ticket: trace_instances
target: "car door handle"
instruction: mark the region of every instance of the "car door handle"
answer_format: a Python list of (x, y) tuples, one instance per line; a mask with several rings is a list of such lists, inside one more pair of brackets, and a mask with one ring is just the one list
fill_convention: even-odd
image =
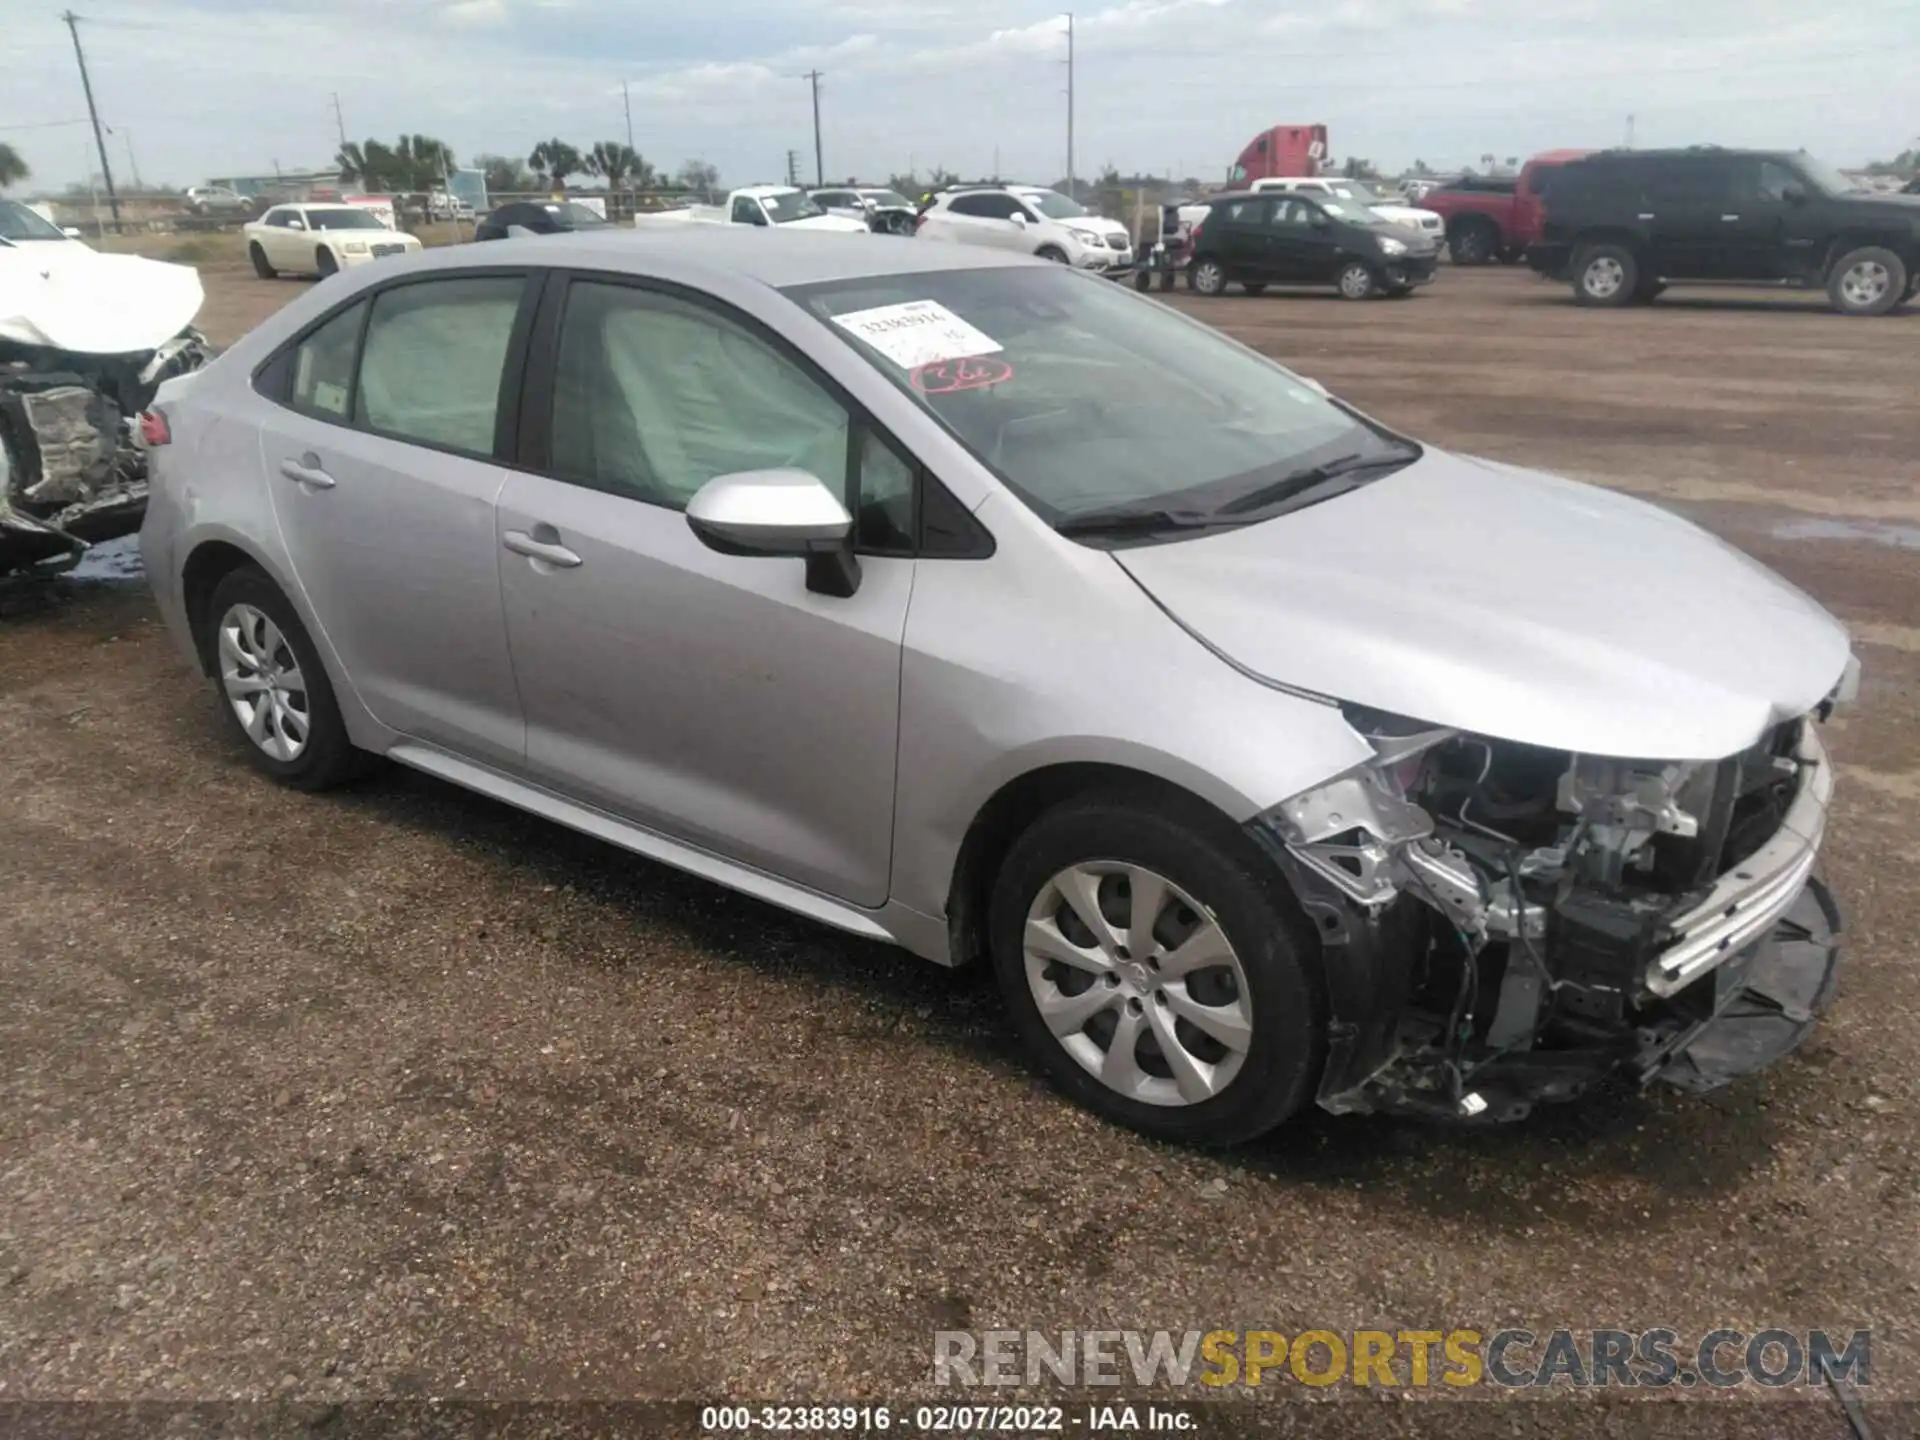
[(557, 541), (557, 533), (547, 526), (538, 526), (537, 529), (556, 535), (551, 541), (523, 531), (506, 531), (503, 536), (503, 545), (510, 551), (559, 568), (575, 568), (583, 564), (582, 557)]
[(1638, 214), (1637, 218), (1641, 221), (1650, 221), (1656, 218), (1654, 212), (1644, 212)]
[(322, 468), (319, 458), (310, 451), (298, 460), (283, 459), (279, 468), (282, 476), (309, 489), (322, 490), (334, 488), (337, 481)]
[(1721, 218), (1723, 222), (1738, 222), (1742, 217), (1738, 214), (1723, 214)]

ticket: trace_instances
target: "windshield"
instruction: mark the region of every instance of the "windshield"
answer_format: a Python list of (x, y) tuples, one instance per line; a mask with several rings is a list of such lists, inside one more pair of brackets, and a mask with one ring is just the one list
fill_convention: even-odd
[(1338, 197), (1355, 201), (1366, 206), (1402, 203), (1403, 197), (1384, 193), (1369, 185), (1357, 183), (1348, 183), (1334, 187), (1333, 193)]
[(1015, 192), (1021, 200), (1031, 205), (1047, 218), (1058, 220), (1085, 216), (1090, 213), (1085, 207), (1055, 191)]
[(548, 203), (544, 208), (551, 214), (576, 228), (608, 224), (607, 220), (588, 206), (575, 202)]
[(888, 189), (877, 189), (858, 192), (865, 198), (880, 206), (911, 208), (911, 203), (906, 197), (895, 191)]
[(1861, 187), (1837, 169), (1803, 151), (1792, 157), (1792, 163), (1801, 173), (1803, 177), (1828, 195), (1840, 195), (1860, 192)]
[(1267, 491), (1308, 469), (1343, 461), (1417, 458), (1418, 451), (1362, 422), (1276, 365), (1198, 322), (1110, 283), (1052, 267), (995, 267), (824, 282), (785, 290), (929, 412), (1043, 518), (1060, 528), (1091, 516), (1164, 511), (1238, 525), (1273, 514), (1286, 495)]
[(762, 195), (760, 199), (770, 219), (777, 224), (826, 214), (825, 210), (811, 198), (800, 191), (787, 191)]
[(22, 203), (0, 199), (0, 239), (17, 242), (50, 240), (63, 241), (67, 239), (60, 229)]
[(1381, 224), (1381, 219), (1366, 204), (1352, 199), (1343, 199), (1332, 196), (1316, 197), (1327, 212), (1337, 218), (1360, 224)]
[(368, 210), (346, 207), (337, 209), (310, 209), (306, 211), (307, 225), (316, 230), (381, 230), (386, 228), (375, 214)]

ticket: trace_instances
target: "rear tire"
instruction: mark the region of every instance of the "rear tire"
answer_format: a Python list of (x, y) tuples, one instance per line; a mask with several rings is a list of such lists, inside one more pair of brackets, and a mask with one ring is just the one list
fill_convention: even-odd
[(1491, 263), (1499, 247), (1499, 232), (1490, 221), (1476, 218), (1459, 221), (1448, 233), (1449, 254), (1454, 264), (1465, 266), (1481, 266)]
[(1046, 245), (1035, 252), (1038, 258), (1055, 263), (1064, 264), (1068, 263), (1068, 256), (1056, 246)]
[(1218, 296), (1224, 293), (1228, 283), (1228, 277), (1224, 267), (1217, 259), (1206, 257), (1195, 261), (1188, 271), (1189, 287), (1194, 293), (1206, 296)]
[[(1070, 1098), (1110, 1119), (1155, 1137), (1214, 1146), (1242, 1143), (1285, 1121), (1310, 1101), (1322, 1068), (1325, 1024), (1315, 936), (1277, 870), (1237, 829), (1200, 805), (1148, 792), (1113, 792), (1071, 800), (1042, 815), (1014, 844), (996, 878), (989, 920), (994, 967), (1017, 1029), (1038, 1063)], [(1079, 917), (1085, 908), (1102, 923), (1097, 932)], [(1144, 923), (1132, 924), (1136, 899)]]
[(1381, 287), (1372, 267), (1363, 261), (1351, 260), (1342, 266), (1336, 281), (1341, 296), (1346, 299), (1362, 301), (1372, 298), (1378, 293)]
[(323, 246), (316, 249), (316, 272), (322, 279), (337, 273), (339, 267), (336, 258), (328, 247)]
[(1869, 246), (1856, 249), (1842, 256), (1832, 268), (1828, 283), (1828, 291), (1833, 308), (1841, 314), (1863, 316), (1883, 315), (1898, 305), (1910, 294), (1910, 276), (1905, 264), (1898, 255), (1887, 249)]
[(1633, 303), (1640, 283), (1640, 265), (1630, 247), (1612, 242), (1602, 242), (1582, 247), (1576, 254), (1573, 265), (1573, 290), (1576, 301), (1583, 305), (1601, 307), (1620, 307)]
[(258, 243), (254, 242), (249, 245), (250, 258), (257, 278), (268, 279), (277, 278), (278, 271), (270, 265), (263, 249)]
[(290, 602), (263, 570), (248, 564), (230, 572), (217, 583), (201, 621), (200, 647), (221, 688), (221, 709), (231, 729), (244, 743), (250, 762), (264, 774), (295, 789), (317, 791), (357, 778), (369, 769), (375, 757), (352, 746), (318, 653)]

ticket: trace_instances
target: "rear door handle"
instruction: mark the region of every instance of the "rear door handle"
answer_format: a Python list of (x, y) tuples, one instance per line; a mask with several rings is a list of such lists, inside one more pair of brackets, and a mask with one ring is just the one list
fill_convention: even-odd
[(321, 462), (315, 453), (307, 452), (299, 460), (283, 459), (279, 468), (282, 476), (307, 488), (321, 490), (334, 488), (337, 481), (321, 467)]
[(1737, 222), (1741, 218), (1739, 214), (1723, 214), (1721, 218), (1723, 222)]
[(503, 535), (503, 545), (510, 551), (559, 568), (567, 569), (579, 567), (583, 562), (581, 557), (558, 541), (558, 532), (548, 525), (535, 526), (538, 535), (522, 531), (506, 531)]

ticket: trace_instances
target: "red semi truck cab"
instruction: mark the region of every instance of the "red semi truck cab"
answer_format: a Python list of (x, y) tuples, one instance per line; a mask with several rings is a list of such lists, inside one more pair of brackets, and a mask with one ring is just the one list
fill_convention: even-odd
[(1272, 177), (1308, 177), (1318, 175), (1328, 154), (1326, 125), (1276, 125), (1254, 137), (1243, 150), (1228, 175), (1228, 185), (1236, 187), (1249, 185), (1256, 180)]
[(1529, 245), (1540, 239), (1544, 215), (1541, 196), (1546, 176), (1555, 168), (1589, 153), (1583, 150), (1553, 150), (1533, 156), (1514, 179), (1468, 176), (1426, 194), (1418, 204), (1444, 216), (1450, 257), (1457, 264), (1473, 265), (1518, 260)]

